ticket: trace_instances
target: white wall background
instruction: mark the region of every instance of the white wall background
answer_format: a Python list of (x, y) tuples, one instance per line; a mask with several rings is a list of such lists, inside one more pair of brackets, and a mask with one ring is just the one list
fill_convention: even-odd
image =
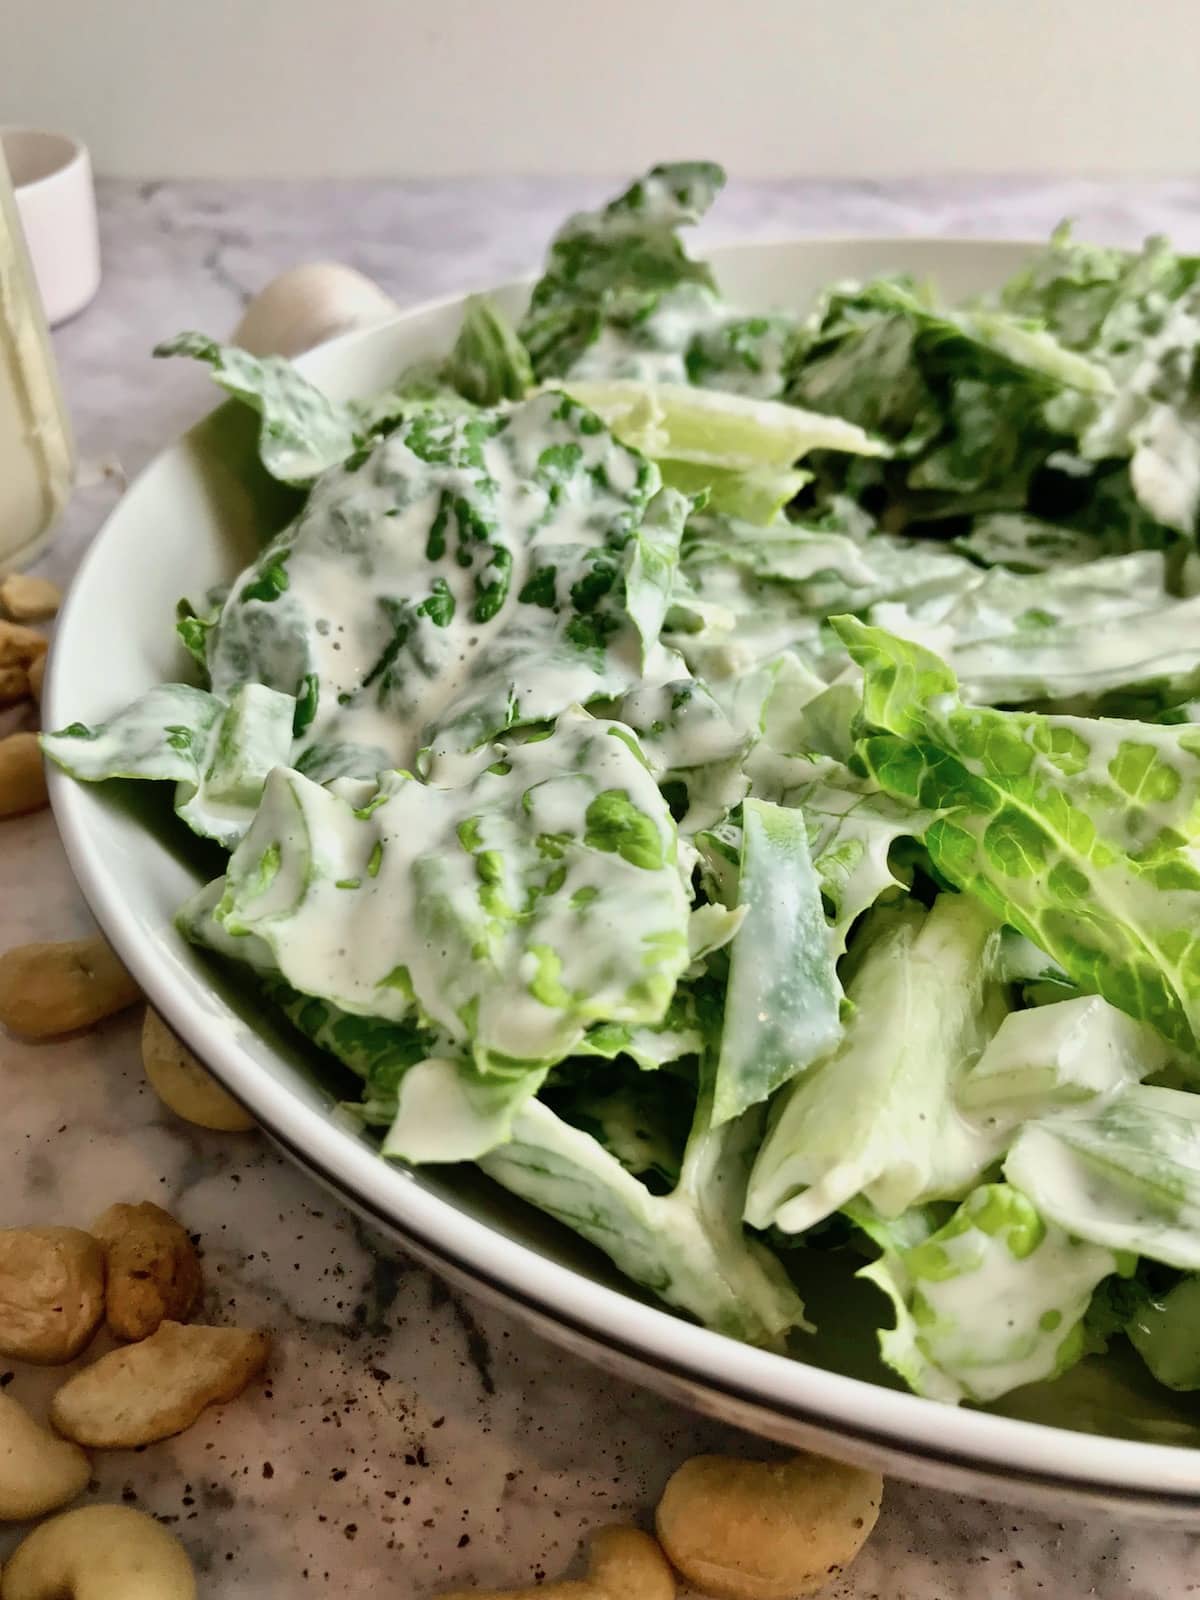
[(1200, 0), (0, 0), (0, 121), (74, 129), (90, 142), (102, 173), (137, 176), (280, 176), (626, 172), (654, 159), (687, 154), (716, 156), (741, 175), (889, 176), (952, 172), (1193, 173), (1200, 164)]

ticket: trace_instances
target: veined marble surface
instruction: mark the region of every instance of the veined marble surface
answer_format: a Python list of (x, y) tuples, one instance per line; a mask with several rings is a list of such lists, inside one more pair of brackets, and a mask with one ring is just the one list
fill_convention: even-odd
[[(208, 1136), (165, 1115), (141, 1076), (134, 1014), (89, 1035), (35, 1047), (0, 1037), (0, 1224), (87, 1223), (113, 1200), (155, 1199), (202, 1238), (210, 1318), (273, 1326), (279, 1339), (269, 1382), (148, 1452), (98, 1455), (93, 1495), (138, 1504), (175, 1526), (199, 1568), (204, 1600), (295, 1600), (306, 1593), (422, 1600), (444, 1586), (513, 1584), (562, 1570), (589, 1527), (619, 1517), (646, 1519), (672, 1467), (701, 1448), (753, 1448), (639, 1390), (609, 1380), (372, 1242), (342, 1207), (253, 1136)], [(510, 277), (535, 266), (546, 238), (566, 212), (599, 198), (605, 186), (556, 180), (402, 184), (107, 184), (100, 188), (105, 280), (97, 302), (54, 337), (85, 468), (82, 485), (41, 568), (65, 581), (129, 476), (213, 402), (210, 386), (185, 363), (150, 364), (153, 342), (186, 326), (227, 334), (246, 298), (280, 270), (306, 259), (345, 260), (378, 280), (401, 304)], [(829, 1600), (1172, 1600), (1200, 1592), (1200, 1540), (1183, 1532), (1114, 1526), (1111, 1517), (1060, 1521), (890, 1483), (877, 1533)], [(996, 182), (733, 184), (698, 239), (865, 233), (1033, 237), (1072, 215), (1085, 235), (1125, 243), (1157, 231), (1200, 249), (1200, 183)], [(0, 943), (71, 937), (90, 926), (47, 814), (0, 824)], [(36, 1406), (61, 1376), (0, 1365), (0, 1384)], [(0, 1560), (13, 1539), (0, 1531)]]

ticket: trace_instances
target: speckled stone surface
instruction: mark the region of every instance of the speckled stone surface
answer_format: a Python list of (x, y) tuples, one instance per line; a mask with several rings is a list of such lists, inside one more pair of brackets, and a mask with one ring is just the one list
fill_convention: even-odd
[[(589, 1527), (620, 1516), (646, 1519), (672, 1466), (701, 1448), (755, 1448), (640, 1391), (606, 1379), (373, 1242), (338, 1204), (254, 1136), (207, 1136), (166, 1116), (142, 1080), (133, 1014), (90, 1035), (34, 1048), (0, 1037), (0, 1223), (87, 1222), (113, 1200), (150, 1198), (174, 1211), (203, 1242), (210, 1318), (269, 1324), (279, 1335), (270, 1381), (166, 1445), (98, 1458), (93, 1497), (141, 1505), (175, 1526), (197, 1564), (204, 1600), (295, 1600), (304, 1594), (430, 1596), (443, 1586), (510, 1584), (563, 1569)], [(402, 303), (506, 278), (535, 265), (545, 237), (566, 211), (599, 196), (600, 185), (514, 181), (391, 185), (103, 185), (105, 282), (97, 302), (55, 338), (86, 473), (42, 570), (67, 579), (123, 482), (207, 406), (211, 391), (185, 363), (149, 364), (148, 347), (184, 326), (228, 332), (244, 299), (280, 270), (306, 258), (344, 259), (373, 276)], [(833, 1600), (1170, 1600), (1200, 1592), (1200, 1543), (1185, 1532), (1116, 1527), (1110, 1518), (1056, 1521), (892, 1483), (877, 1533), (850, 1574), (827, 1591)], [(733, 186), (707, 238), (805, 233), (1040, 235), (1067, 214), (1092, 236), (1126, 242), (1157, 230), (1200, 248), (1200, 185), (1012, 182)], [(0, 824), (0, 941), (67, 938), (90, 925), (46, 814)], [(0, 1365), (0, 1384), (37, 1407), (59, 1376)]]

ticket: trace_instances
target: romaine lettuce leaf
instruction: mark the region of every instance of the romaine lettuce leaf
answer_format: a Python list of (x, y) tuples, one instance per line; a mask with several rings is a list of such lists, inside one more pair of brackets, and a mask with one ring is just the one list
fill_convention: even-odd
[(988, 1184), (973, 1191), (944, 1226), (914, 1246), (889, 1252), (858, 1275), (876, 1284), (893, 1302), (896, 1327), (880, 1332), (881, 1355), (917, 1393), (950, 1402), (993, 1400), (1019, 1386), (1057, 1376), (1085, 1352), (1083, 1320), (1096, 1285), (1121, 1265), (1113, 1251), (1076, 1240), (1053, 1222), (1045, 1221), (1022, 1192), (1005, 1184)]
[[(266, 975), (263, 980), (265, 993), (303, 1035), (362, 1079), (362, 1100), (347, 1108), (368, 1124), (387, 1127), (395, 1120), (399, 1083), (411, 1067), (445, 1049), (445, 1041), (413, 1016), (398, 1020), (347, 1013), (326, 1000), (298, 992), (276, 976)], [(226, 885), (223, 878), (191, 902), (178, 924), (187, 938), (236, 959), (239, 942), (211, 915)]]
[(685, 356), (688, 382), (758, 398), (779, 397), (794, 360), (795, 352), (803, 337), (801, 324), (795, 316), (778, 313), (752, 314), (730, 313), (695, 332)]
[(1003, 997), (993, 975), (999, 932), (993, 917), (966, 897), (945, 893), (927, 915), (914, 900), (876, 911), (854, 947), (857, 965), (846, 987), (852, 1007), (839, 1049), (795, 1081), (782, 1096), (754, 1166), (747, 1199), (746, 1219), (756, 1227), (776, 1226), (786, 1233), (801, 1233), (861, 1195), (886, 1219), (928, 1200), (962, 1195), (1000, 1154), (1005, 1143), (989, 1130), (969, 1124), (956, 1109), (956, 1090), (1005, 1013)]
[(994, 1127), (1012, 1127), (1059, 1109), (1089, 1103), (1163, 1070), (1171, 1062), (1171, 1053), (1158, 1032), (1126, 1015), (1097, 995), (1067, 999), (1007, 1015), (973, 1068), (960, 1083), (957, 1098), (962, 1110)]
[(705, 500), (710, 510), (761, 525), (771, 523), (812, 476), (796, 469), (795, 462), (814, 449), (872, 456), (886, 452), (883, 443), (839, 419), (762, 399), (662, 382), (568, 380), (563, 386), (572, 396), (602, 417), (618, 439), (658, 462), (665, 483)]
[(688, 329), (681, 340), (674, 322), (703, 316), (716, 302), (716, 286), (709, 267), (688, 258), (676, 231), (702, 217), (725, 182), (723, 170), (709, 162), (682, 162), (655, 167), (597, 213), (581, 213), (569, 219), (551, 244), (546, 271), (535, 287), (520, 331), (539, 379), (599, 365), (614, 375), (628, 375), (628, 368), (665, 366), (683, 379)]
[(1000, 298), (1003, 306), (1020, 317), (1038, 319), (1070, 350), (1090, 350), (1129, 335), (1145, 314), (1143, 308), (1178, 298), (1197, 277), (1198, 260), (1176, 255), (1162, 238), (1151, 238), (1140, 253), (1077, 241), (1068, 222), (1056, 228), (1047, 246), (1031, 258), (1004, 286)]
[(954, 548), (986, 567), (1001, 566), (1016, 573), (1044, 573), (1063, 567), (1072, 567), (1096, 560), (1107, 553), (1105, 543), (1096, 535), (1020, 513), (989, 513), (974, 518), (969, 532), (954, 541)]
[(1191, 1092), (1132, 1084), (1084, 1109), (1025, 1123), (1005, 1160), (1005, 1177), (1029, 1196), (1041, 1214), (1080, 1238), (1191, 1271), (1200, 1270), (1200, 1097)]
[[(885, 437), (899, 462), (867, 482), (857, 465), (832, 462), (823, 470), (850, 492), (871, 492), (891, 501), (891, 525), (984, 511), (1024, 511), (1035, 478), (1053, 452), (1074, 438), (1076, 413), (1113, 389), (1106, 368), (1069, 349), (1036, 324), (988, 308), (953, 310), (935, 305), (932, 294), (903, 279), (884, 279), (864, 285), (836, 285), (813, 316), (806, 344), (794, 363), (786, 396), (797, 403), (845, 417)], [(1072, 410), (1066, 422), (1052, 421), (1048, 407), (1065, 394)]]
[(1200, 868), (1194, 860), (1200, 788), (1200, 730), (964, 706), (952, 672), (928, 650), (846, 617), (834, 624), (865, 674), (864, 720), (869, 730), (858, 746), (862, 762), (885, 793), (936, 815), (921, 834), (936, 870), (1046, 951), (1084, 991), (1100, 994), (1129, 1015), (1151, 1023), (1171, 1041), (1190, 1049), (1200, 1024), (1200, 982), (1195, 975), (1200, 903)]
[(549, 1069), (543, 1066), (514, 1071), (481, 1070), (474, 1062), (457, 1057), (429, 1056), (411, 1065), (399, 1078), (396, 1088), (396, 1110), (381, 1147), (384, 1156), (414, 1165), (443, 1164), (477, 1160), (512, 1139), (516, 1120), (541, 1086)]
[(411, 418), (367, 454), (322, 477), (299, 518), (234, 584), (206, 649), (215, 694), (251, 679), (305, 698), (309, 709), (290, 763), (319, 782), (413, 763), (424, 745), (451, 753), (475, 747), (510, 726), (554, 717), (570, 703), (622, 692), (639, 681), (654, 625), (662, 612), (688, 501), (664, 490), (642, 536), (642, 524), (659, 484), (655, 467), (614, 442), (597, 419), (562, 395), (543, 395), (513, 409), (447, 417), (425, 411)]
[[(667, 1194), (677, 1187), (696, 1103), (698, 1060), (676, 1063), (671, 1070), (650, 1072), (621, 1056), (602, 1062), (573, 1059), (553, 1071), (539, 1098), (572, 1127), (590, 1135), (631, 1174), (656, 1194)], [(693, 1052), (697, 1057), (704, 1047), (702, 1038)]]
[(1135, 1312), (1124, 1325), (1124, 1331), (1156, 1379), (1171, 1389), (1191, 1391), (1200, 1388), (1200, 1278), (1190, 1275), (1183, 1278), (1162, 1296), (1142, 1299)]
[(840, 955), (857, 919), (882, 897), (905, 886), (891, 864), (891, 850), (898, 840), (920, 836), (933, 814), (919, 813), (882, 790), (875, 782), (830, 759), (772, 758), (760, 746), (750, 761), (753, 793), (797, 809), (808, 831), (809, 848), (827, 908), (834, 949)]
[(516, 401), (523, 398), (535, 382), (529, 355), (515, 331), (495, 304), (485, 296), (474, 295), (468, 298), (464, 307), (462, 324), (455, 345), (441, 370), (441, 378), (464, 398), (479, 406), (493, 406), (504, 400)]
[(1163, 239), (1150, 239), (1139, 255), (1075, 243), (1066, 228), (1057, 231), (1048, 248), (1006, 286), (1002, 297), (1006, 306), (1042, 317), (1064, 342), (1107, 370), (1112, 380), (1112, 398), (1099, 404), (1055, 406), (1065, 427), (1078, 434), (1080, 455), (1093, 462), (1119, 456), (1130, 457), (1129, 478), (1136, 497), (1157, 522), (1189, 535), (1195, 531), (1200, 493), (1200, 413), (1193, 393), (1192, 370), (1200, 344), (1200, 258), (1177, 255)]
[(812, 480), (812, 473), (792, 468), (754, 467), (739, 468), (665, 459), (659, 462), (664, 484), (705, 503), (713, 511), (763, 526), (775, 520), (787, 504)]
[(1130, 478), (1137, 499), (1157, 521), (1188, 536), (1196, 533), (1200, 493), (1200, 403), (1196, 399), (1193, 374), (1200, 351), (1200, 288), (1192, 288), (1163, 315), (1147, 338), (1125, 344), (1121, 354), (1112, 357), (1117, 389), (1111, 402), (1092, 413), (1081, 433), (1078, 450), (1085, 459), (1100, 460), (1115, 456), (1130, 456)]
[(809, 452), (818, 449), (870, 456), (886, 455), (886, 446), (859, 426), (825, 414), (775, 402), (667, 382), (570, 380), (563, 386), (580, 403), (601, 417), (619, 439), (654, 459), (727, 469), (790, 468)]
[(250, 827), (269, 771), (289, 760), (298, 705), (294, 698), (257, 683), (242, 684), (225, 700), (188, 685), (161, 685), (96, 729), (79, 723), (40, 737), (44, 754), (76, 778), (90, 783), (119, 778), (176, 781), (175, 810), (193, 831), (232, 849)]
[(548, 737), (506, 747), (500, 760), (460, 789), (427, 787), (407, 773), (391, 773), (374, 801), (360, 810), (292, 770), (278, 769), (269, 777), (255, 822), (230, 861), (223, 897), (213, 915), (227, 933), (262, 940), (290, 986), (362, 1015), (428, 1021), (486, 1071), (499, 1059), (541, 1064), (562, 1059), (598, 1021), (654, 1023), (664, 1018), (676, 981), (688, 964), (688, 902), (675, 861), (676, 833), (669, 813), (627, 730), (577, 712), (564, 714)]
[(623, 696), (618, 709), (619, 720), (633, 729), (659, 786), (671, 806), (681, 835), (688, 837), (716, 823), (744, 798), (748, 785), (741, 769), (751, 737), (734, 723), (701, 681), (682, 675), (660, 683), (649, 683)]
[(722, 1036), (714, 1089), (713, 1122), (718, 1126), (760, 1103), (833, 1050), (841, 1035), (839, 1012), (842, 993), (835, 969), (835, 948), (827, 930), (817, 876), (810, 858), (805, 820), (801, 813), (751, 798), (742, 805), (742, 840), (738, 879), (738, 903), (746, 915), (731, 944)]
[(1147, 550), (1033, 574), (1017, 574), (998, 569), (980, 573), (960, 590), (877, 604), (870, 612), (870, 622), (940, 653), (959, 678), (965, 698), (991, 704), (1067, 701), (1096, 701), (1119, 690), (1130, 695), (1149, 685), (1164, 698), (1194, 689), (1200, 681), (1200, 598), (1174, 599), (1168, 594), (1163, 553)]
[(212, 368), (215, 381), (227, 392), (259, 413), (262, 419), (259, 448), (264, 467), (273, 477), (293, 485), (308, 485), (329, 468), (349, 459), (364, 441), (354, 408), (333, 402), (299, 373), (292, 363), (279, 356), (256, 357), (234, 346), (222, 345), (204, 335), (189, 331), (156, 346), (155, 357), (185, 356), (205, 362)]
[(536, 1099), (528, 1103), (515, 1122), (512, 1140), (484, 1157), (479, 1165), (493, 1179), (561, 1221), (606, 1253), (626, 1276), (715, 1330), (757, 1344), (781, 1348), (790, 1329), (805, 1326), (802, 1304), (781, 1265), (764, 1246), (746, 1236), (740, 1220), (746, 1179), (761, 1130), (761, 1107), (715, 1130), (710, 1123), (711, 1092), (702, 1088), (678, 1184), (668, 1195), (655, 1194), (596, 1139), (565, 1121)]
[(724, 184), (724, 172), (710, 162), (683, 162), (657, 166), (601, 210), (571, 217), (553, 241), (544, 275), (535, 286), (521, 331), (539, 377), (630, 378), (691, 384), (757, 398), (779, 397), (802, 337), (800, 317), (784, 312), (744, 312), (722, 302), (710, 267), (687, 256), (678, 231), (700, 219)]

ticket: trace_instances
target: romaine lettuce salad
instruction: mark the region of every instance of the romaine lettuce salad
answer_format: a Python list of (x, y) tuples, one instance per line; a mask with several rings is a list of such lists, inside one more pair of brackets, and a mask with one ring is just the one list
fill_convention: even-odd
[(817, 1251), (845, 1252), (876, 1288), (881, 1355), (918, 1393), (986, 1403), (1126, 1334), (1164, 1385), (1200, 1388), (1200, 569), (1194, 552), (1200, 497), (1200, 263), (1155, 240), (1139, 254), (1079, 245), (1064, 231), (989, 303), (956, 309), (906, 277), (834, 285), (805, 313), (733, 307), (679, 238), (722, 187), (721, 169), (698, 162), (656, 168), (604, 208), (566, 222), (517, 329), (484, 299), (469, 302), (452, 351), (355, 405), (329, 400), (292, 367), (186, 334), (158, 351), (209, 362), (219, 385), (260, 414), (262, 465), (295, 492), (294, 517), (226, 589), (181, 601), (177, 629), (191, 666), (98, 728), (75, 724), (43, 739), (47, 755), (79, 779), (142, 778), (174, 783), (178, 817), (229, 853), (226, 871), (179, 912), (186, 937), (253, 972), (265, 998), (358, 1081), (355, 1114), (380, 1131), (382, 1157), (409, 1164), (469, 1162), (601, 1248), (629, 1278), (715, 1330), (804, 1354), (804, 1276)]

